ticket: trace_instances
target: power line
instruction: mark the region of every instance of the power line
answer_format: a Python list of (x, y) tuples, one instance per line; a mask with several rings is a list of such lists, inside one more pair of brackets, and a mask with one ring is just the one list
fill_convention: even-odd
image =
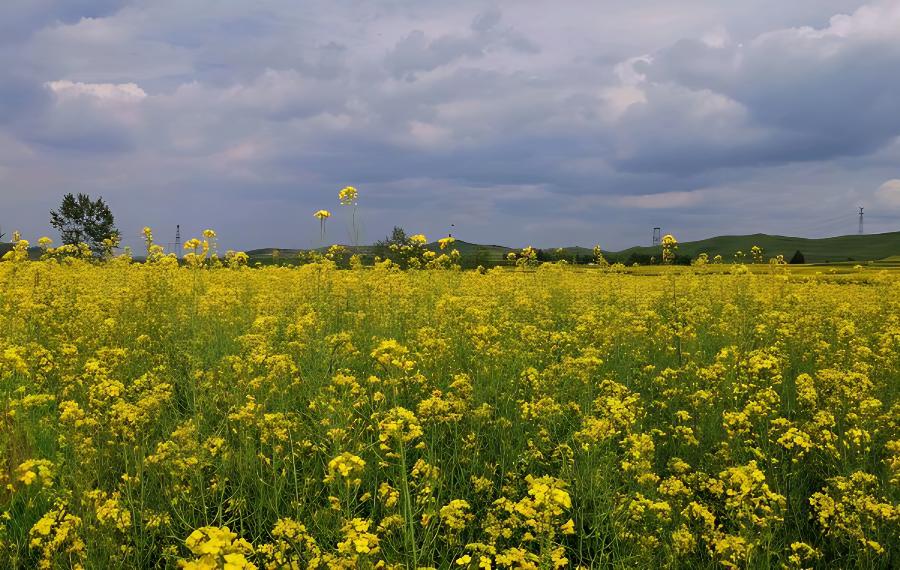
[(857, 217), (853, 214), (846, 213), (830, 218), (824, 219), (807, 224), (798, 228), (794, 228), (794, 232), (802, 233), (803, 232), (812, 231), (835, 226), (837, 222), (849, 222), (851, 217)]

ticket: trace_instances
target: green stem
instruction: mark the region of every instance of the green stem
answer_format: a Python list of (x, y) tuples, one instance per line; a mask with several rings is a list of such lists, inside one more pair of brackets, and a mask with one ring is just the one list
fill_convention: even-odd
[(413, 563), (412, 568), (418, 568), (418, 556), (416, 550), (414, 525), (412, 504), (407, 471), (407, 466), (405, 446), (400, 439), (400, 455), (402, 482), (404, 517), (406, 520), (406, 527), (405, 531), (407, 546), (412, 554)]

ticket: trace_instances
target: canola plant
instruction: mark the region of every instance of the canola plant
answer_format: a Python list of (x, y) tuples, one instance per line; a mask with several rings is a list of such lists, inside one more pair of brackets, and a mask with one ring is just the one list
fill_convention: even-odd
[(409, 251), (409, 271), (387, 261), (372, 268), (339, 269), (326, 257), (298, 267), (247, 267), (247, 256), (233, 252), (216, 259), (214, 231), (190, 242), (183, 263), (163, 254), (147, 228), (147, 262), (120, 257), (97, 262), (86, 249), (45, 247), (44, 261), (30, 261), (21, 242), (0, 266), (0, 562), (10, 568), (704, 568), (887, 568), (900, 566), (900, 277), (869, 271), (848, 276), (798, 275), (781, 266), (762, 274), (677, 267), (654, 277), (536, 263), (526, 251), (516, 269), (454, 270), (454, 255)]

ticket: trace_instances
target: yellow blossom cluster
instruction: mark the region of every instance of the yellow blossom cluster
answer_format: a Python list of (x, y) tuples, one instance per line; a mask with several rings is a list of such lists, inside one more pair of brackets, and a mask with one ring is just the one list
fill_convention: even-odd
[(360, 485), (361, 481), (360, 477), (365, 469), (366, 462), (361, 458), (348, 452), (344, 452), (330, 461), (328, 465), (328, 474), (325, 478), (324, 482), (341, 481), (348, 485)]

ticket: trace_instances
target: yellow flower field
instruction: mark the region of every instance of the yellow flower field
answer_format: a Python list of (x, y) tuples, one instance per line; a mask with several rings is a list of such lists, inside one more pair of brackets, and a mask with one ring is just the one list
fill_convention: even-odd
[(51, 568), (679, 568), (889, 568), (900, 564), (900, 276), (870, 272), (835, 277), (793, 274), (783, 266), (759, 274), (671, 268), (661, 275), (640, 276), (554, 265), (485, 271), (368, 269), (338, 270), (328, 259), (297, 267), (248, 268), (238, 253), (212, 268), (198, 239), (192, 255), (182, 267), (160, 253), (144, 265), (121, 258), (101, 263), (70, 258), (0, 262), (0, 566)]

